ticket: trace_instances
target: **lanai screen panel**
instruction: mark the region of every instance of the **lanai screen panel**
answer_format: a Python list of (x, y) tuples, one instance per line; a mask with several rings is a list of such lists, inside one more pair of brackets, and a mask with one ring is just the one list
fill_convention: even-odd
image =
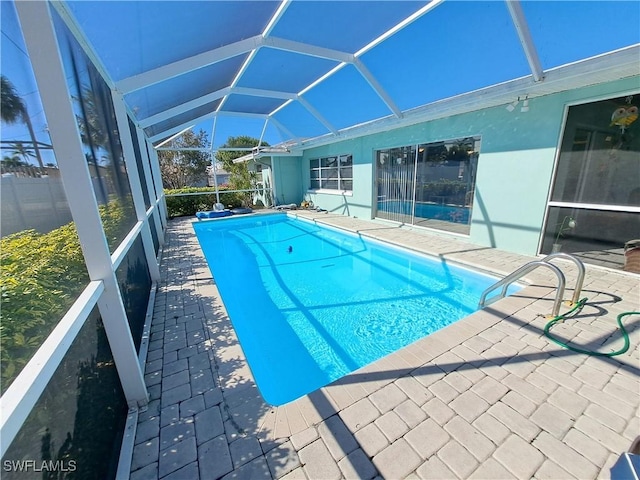
[(304, 97), (316, 108), (322, 112), (327, 120), (336, 128), (340, 129), (392, 114), (392, 112), (366, 80), (352, 65), (348, 65), (332, 76), (309, 91)]
[[(187, 127), (193, 119), (201, 118), (209, 115), (216, 110), (218, 105), (220, 104), (220, 100), (210, 103), (176, 116), (147, 128), (145, 128), (145, 133), (150, 137), (169, 131), (173, 129), (179, 129), (174, 133)], [(191, 125), (192, 125), (198, 122), (192, 122)], [(181, 127), (186, 124), (186, 127), (180, 128)]]
[(330, 133), (329, 128), (298, 102), (292, 102), (277, 112), (273, 117), (287, 128), (288, 131), (295, 137), (305, 138), (318, 136)]
[(362, 56), (362, 60), (403, 111), (445, 98), (527, 75), (531, 73), (511, 18), (504, 2), (454, 2), (443, 3), (383, 43)]
[(284, 92), (295, 94), (328, 72), (339, 63), (336, 61), (273, 48), (264, 47), (260, 49), (238, 82), (238, 86)]
[(349, 53), (354, 53), (430, 2), (421, 1), (294, 1), (272, 31), (273, 36)]
[[(532, 72), (524, 50), (529, 48), (545, 70), (640, 43), (640, 3), (632, 1), (521, 1), (524, 24), (529, 26), (532, 41), (524, 47), (506, 1), (298, 1), (210, 1), (72, 1), (61, 4), (70, 12), (118, 90), (126, 94), (126, 100), (137, 121), (159, 114), (150, 130), (168, 136), (169, 130), (200, 121), (207, 113), (189, 103), (190, 115), (182, 109), (169, 110), (189, 102), (218, 105), (207, 95), (228, 87), (235, 98), (224, 99), (222, 110), (251, 114), (267, 112), (280, 122), (287, 139), (323, 135), (422, 106), (516, 79), (532, 79)], [(295, 99), (281, 110), (266, 112), (270, 105), (280, 106), (283, 95), (301, 95), (308, 105)], [(163, 111), (180, 118), (164, 121)], [(241, 99), (235, 95), (252, 96), (256, 101)]]
[[(212, 139), (214, 149), (222, 147), (227, 141), (229, 137), (246, 136), (256, 138), (260, 138), (265, 124), (266, 118), (254, 117), (248, 118), (222, 112), (216, 117), (216, 124), (215, 135)], [(282, 134), (278, 132), (273, 132), (273, 125), (270, 130), (268, 127), (269, 134), (267, 138), (276, 138), (276, 142), (269, 141), (268, 143), (276, 143), (283, 140)]]
[(213, 93), (228, 86), (239, 71), (247, 56), (246, 54), (236, 56), (226, 60), (201, 68), (133, 92), (125, 96), (126, 101), (141, 120), (169, 109), (200, 98)]
[(266, 115), (284, 103), (284, 100), (275, 98), (250, 96), (246, 95), (234, 95), (229, 96), (222, 109), (223, 112), (241, 112)]
[(281, 2), (263, 1), (217, 1), (73, 1), (65, 3), (73, 13), (113, 79), (117, 81), (187, 58), (260, 34)]
[(539, 54), (543, 69), (547, 69), (622, 48), (640, 42), (640, 1), (572, 1), (566, 2), (524, 1), (523, 9)]

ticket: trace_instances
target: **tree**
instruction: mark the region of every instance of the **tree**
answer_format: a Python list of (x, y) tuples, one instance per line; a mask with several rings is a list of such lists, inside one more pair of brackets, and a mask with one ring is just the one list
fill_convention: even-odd
[[(232, 161), (247, 154), (247, 151), (231, 151), (219, 150), (216, 154), (216, 160), (222, 164), (225, 170), (230, 173), (229, 185), (232, 190), (250, 190), (256, 188), (256, 171), (251, 171), (248, 167), (247, 162), (235, 163)], [(249, 136), (239, 136), (237, 137), (229, 137), (226, 142), (221, 148), (252, 148), (259, 145), (264, 146), (270, 146), (265, 142), (260, 143), (260, 140)], [(250, 192), (243, 195), (245, 206), (250, 206), (252, 196)]]
[(5, 75), (0, 75), (0, 97), (1, 101), (0, 110), (1, 120), (9, 124), (13, 124), (21, 121), (27, 126), (37, 161), (40, 167), (44, 169), (44, 166), (33, 127), (24, 102), (17, 92), (14, 86)]
[[(85, 58), (72, 56), (72, 73), (79, 95), (76, 99), (80, 111), (77, 116), (78, 126), (83, 144), (87, 147), (84, 155), (89, 165), (93, 164), (98, 181), (101, 202), (108, 203), (107, 191), (104, 179), (100, 172), (99, 163), (110, 164), (110, 168), (106, 172), (120, 197), (125, 197), (130, 194), (129, 186), (125, 173), (124, 158), (119, 138), (118, 128), (110, 90), (95, 68)], [(86, 80), (80, 72), (83, 68), (78, 65), (86, 65)]]
[(21, 157), (23, 160), (23, 165), (29, 165), (29, 159), (35, 156), (34, 150), (30, 148), (23, 142), (13, 142), (11, 145), (13, 156)]
[[(175, 151), (159, 150), (158, 155), (164, 188), (173, 189), (181, 188), (189, 186), (197, 186), (196, 183), (202, 183), (206, 186), (207, 168), (210, 164), (210, 154), (205, 151)], [(197, 134), (189, 130), (173, 140), (172, 145), (175, 148), (209, 148), (210, 146), (207, 133), (202, 130)]]
[(14, 154), (11, 156), (4, 156), (2, 160), (2, 166), (5, 167), (16, 167), (27, 166), (29, 165), (22, 160), (21, 160), (18, 155)]

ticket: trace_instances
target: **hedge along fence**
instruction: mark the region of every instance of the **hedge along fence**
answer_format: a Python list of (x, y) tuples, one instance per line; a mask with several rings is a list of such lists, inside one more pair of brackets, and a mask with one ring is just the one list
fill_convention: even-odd
[[(87, 285), (89, 280), (75, 225), (73, 221), (44, 234), (29, 229), (2, 238), (0, 242), (0, 287), (1, 297), (0, 352), (2, 391), (4, 392), (33, 355)], [(132, 212), (131, 202), (115, 200), (99, 207), (102, 222), (109, 245), (113, 249), (131, 227), (129, 220)]]
[[(164, 191), (168, 213), (169, 217), (190, 216), (194, 215), (198, 211), (205, 211), (212, 210), (214, 204), (217, 203), (217, 199), (214, 187), (188, 187), (179, 189), (165, 189)], [(227, 192), (228, 187), (219, 185), (218, 189), (221, 203), (229, 208), (233, 208), (242, 206), (242, 202), (247, 193), (237, 192)]]

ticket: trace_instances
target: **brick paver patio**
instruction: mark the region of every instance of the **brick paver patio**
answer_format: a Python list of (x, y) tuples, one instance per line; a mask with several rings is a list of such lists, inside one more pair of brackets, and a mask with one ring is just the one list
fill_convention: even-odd
[[(555, 296), (551, 273), (539, 269), (525, 278), (532, 284), (521, 291), (298, 400), (277, 408), (262, 401), (188, 219), (170, 221), (161, 263), (162, 279), (157, 291), (145, 372), (151, 403), (139, 416), (131, 468), (131, 479), (332, 479), (347, 478), (574, 479), (608, 478), (610, 467), (640, 433), (640, 316), (625, 319), (631, 337), (631, 349), (625, 354), (612, 359), (578, 354), (554, 345), (542, 333)], [(578, 344), (594, 349), (606, 341), (608, 350), (618, 349), (622, 343), (615, 324), (617, 313), (639, 309), (640, 287), (639, 276), (588, 267), (583, 293), (590, 299), (579, 320), (559, 325), (555, 331)], [(534, 258), (474, 245), (465, 240), (341, 216), (300, 211), (296, 214), (412, 248), (454, 262), (505, 275)], [(557, 262), (567, 274), (566, 299), (572, 294), (576, 270), (572, 263)]]

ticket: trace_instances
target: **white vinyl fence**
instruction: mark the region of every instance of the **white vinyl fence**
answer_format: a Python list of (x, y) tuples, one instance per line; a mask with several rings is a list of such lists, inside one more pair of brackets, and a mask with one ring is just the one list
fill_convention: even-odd
[(1, 179), (0, 191), (1, 195), (0, 204), (0, 234), (4, 236), (27, 229), (34, 229), (41, 233), (46, 233), (73, 220), (71, 215), (60, 177), (18, 177), (11, 174), (4, 174)]

